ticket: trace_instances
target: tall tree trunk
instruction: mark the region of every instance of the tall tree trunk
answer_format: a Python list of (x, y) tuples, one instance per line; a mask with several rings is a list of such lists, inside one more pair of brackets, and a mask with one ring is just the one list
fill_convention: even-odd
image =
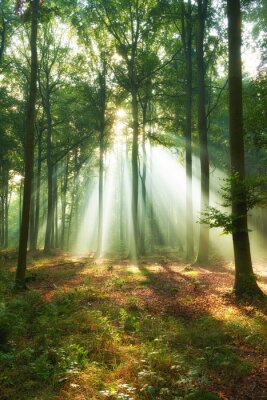
[(29, 217), (30, 209), (33, 171), (34, 153), (34, 138), (35, 116), (35, 109), (37, 90), (37, 72), (38, 68), (37, 49), (38, 14), (39, 6), (39, 0), (34, 0), (30, 2), (31, 12), (31, 37), (30, 41), (31, 51), (31, 63), (30, 86), (28, 104), (27, 108), (26, 123), (25, 157), (25, 172), (23, 200), (22, 219), (20, 234), (19, 248), (18, 261), (16, 273), (15, 290), (25, 290), (25, 275), (26, 269), (27, 247), (29, 228)]
[(104, 175), (104, 163), (105, 141), (106, 115), (106, 104), (107, 98), (106, 87), (106, 83), (107, 65), (104, 52), (101, 55), (102, 69), (99, 73), (99, 85), (100, 107), (100, 114), (99, 118), (100, 120), (99, 143), (99, 150), (100, 154), (99, 159), (99, 195), (98, 232), (97, 251), (96, 253), (97, 257), (101, 256), (103, 236), (103, 197)]
[(2, 193), (0, 196), (0, 247), (4, 247), (4, 197)]
[(35, 241), (35, 193), (36, 195), (35, 186), (35, 174), (33, 170), (32, 190), (31, 198), (30, 217), (29, 236), (29, 249), (30, 251), (34, 251), (35, 249), (35, 245), (34, 247)]
[(3, 205), (2, 182), (2, 169), (0, 164), (0, 248), (4, 247), (3, 246), (3, 228), (4, 224)]
[(182, 36), (186, 65), (186, 112), (185, 131), (186, 153), (186, 261), (192, 261), (194, 254), (194, 242), (193, 219), (192, 185), (192, 10), (191, 1), (189, 0), (187, 4), (187, 12), (185, 8), (184, 0), (182, 2)]
[(38, 142), (37, 146), (38, 150), (37, 161), (36, 182), (36, 195), (35, 216), (35, 223), (34, 242), (34, 246), (35, 250), (37, 248), (38, 240), (39, 227), (40, 209), (40, 196), (41, 176), (41, 168), (42, 158), (41, 137), (41, 132), (38, 132)]
[(138, 106), (137, 89), (133, 86), (132, 93), (132, 107), (133, 127), (133, 131), (132, 154), (132, 213), (133, 235), (132, 253), (132, 257), (136, 262), (136, 258), (138, 258), (139, 248), (138, 220), (138, 138), (139, 134), (138, 113)]
[(56, 163), (54, 167), (53, 182), (53, 204), (54, 224), (54, 247), (57, 248), (59, 247), (58, 232), (58, 192), (57, 188), (58, 180), (58, 174), (57, 165)]
[[(150, 176), (149, 183), (150, 189), (149, 193), (150, 201), (150, 250), (152, 254), (153, 254), (155, 246), (155, 216), (153, 200), (153, 181), (152, 177), (153, 165), (153, 149), (151, 141), (150, 142), (150, 163), (149, 167), (150, 171)], [(150, 121), (152, 118), (152, 111), (151, 110), (150, 117)]]
[(228, 28), (229, 58), (229, 115), (231, 169), (232, 183), (232, 205), (233, 227), (233, 241), (235, 261), (235, 280), (234, 289), (237, 296), (244, 296), (263, 295), (256, 282), (255, 276), (253, 272), (248, 231), (247, 216), (247, 209), (246, 192), (240, 197), (240, 185), (245, 181), (245, 158), (243, 128), (242, 82), (241, 53), (241, 21), (240, 0), (227, 0)]
[(7, 182), (7, 191), (5, 197), (5, 230), (4, 243), (4, 247), (7, 248), (8, 248), (9, 242), (8, 237), (9, 239), (9, 224), (8, 217), (9, 213), (8, 212), (9, 208), (8, 195), (8, 180)]
[(4, 170), (4, 197), (3, 201), (4, 215), (4, 233), (3, 242), (4, 248), (7, 248), (8, 246), (8, 201), (9, 177), (9, 169), (7, 163), (6, 164)]
[(49, 253), (53, 244), (53, 220), (54, 216), (53, 209), (53, 176), (52, 153), (52, 119), (50, 107), (49, 90), (49, 85), (47, 82), (46, 95), (46, 101), (45, 108), (47, 119), (47, 141), (46, 139), (47, 150), (46, 148), (47, 153), (46, 157), (47, 161), (47, 183), (48, 187), (47, 198), (47, 221), (45, 237), (45, 241), (44, 252)]
[[(198, 0), (198, 18), (197, 41), (197, 45), (198, 87), (198, 124), (199, 136), (200, 154), (201, 176), (201, 212), (204, 212), (209, 206), (209, 162), (208, 145), (207, 128), (206, 105), (205, 80), (204, 42), (205, 24), (207, 13), (208, 0)], [(200, 224), (199, 242), (198, 253), (196, 263), (208, 263), (209, 245), (209, 226), (205, 224)]]
[(22, 215), (22, 201), (23, 185), (23, 177), (20, 182), (19, 193), (19, 225), (18, 223), (19, 227), (19, 232), (21, 231), (21, 227)]
[(2, 156), (2, 162), (0, 168), (0, 247), (7, 248), (8, 246), (8, 208), (9, 204), (8, 200), (9, 196), (8, 197), (9, 173), (8, 163), (6, 159), (5, 161), (3, 154)]
[(61, 199), (62, 209), (61, 213), (62, 219), (62, 227), (61, 231), (60, 248), (63, 249), (64, 249), (65, 245), (65, 238), (66, 218), (66, 207), (67, 199), (66, 201), (68, 186), (68, 182), (69, 162), (69, 157), (67, 154), (66, 163), (63, 179), (63, 183), (61, 193)]
[(104, 167), (104, 130), (101, 130), (100, 134), (99, 147), (100, 152), (99, 161), (99, 203), (98, 224), (98, 237), (97, 250), (96, 254), (98, 258), (101, 256), (102, 245), (103, 233), (103, 189)]
[(5, 48), (6, 36), (6, 31), (7, 29), (6, 22), (3, 10), (1, 10), (1, 17), (2, 27), (0, 31), (0, 67), (3, 61), (3, 57)]
[[(120, 242), (120, 254), (121, 258), (123, 258), (125, 247), (124, 235), (126, 222), (126, 219), (124, 215), (124, 209), (125, 205), (124, 200), (124, 189), (125, 191), (124, 184), (124, 166), (123, 162), (124, 158), (122, 151), (120, 153), (120, 181), (119, 179), (120, 185), (120, 190), (119, 188), (120, 198), (119, 203), (120, 207), (119, 211), (120, 225), (120, 234), (119, 238)], [(125, 162), (127, 162), (127, 153), (125, 157)]]
[(76, 147), (74, 157), (74, 165), (73, 186), (72, 191), (71, 208), (69, 218), (68, 230), (67, 243), (67, 248), (69, 251), (70, 247), (70, 240), (73, 236), (72, 232), (72, 227), (75, 214), (75, 213), (77, 213), (78, 185), (79, 168), (78, 163), (78, 150)]
[(147, 207), (147, 198), (146, 187), (147, 165), (146, 142), (146, 134), (147, 112), (147, 102), (145, 99), (145, 102), (143, 106), (143, 115), (142, 138), (142, 150), (143, 156), (142, 177), (141, 181), (142, 193), (142, 212), (141, 219), (140, 242), (140, 253), (141, 255), (145, 255), (146, 251), (146, 229)]

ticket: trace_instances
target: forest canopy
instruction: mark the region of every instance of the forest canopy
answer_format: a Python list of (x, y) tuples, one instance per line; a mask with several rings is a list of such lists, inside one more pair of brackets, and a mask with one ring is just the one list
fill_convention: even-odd
[[(17, 286), (23, 286), (26, 268), (26, 252), (41, 249), (47, 254), (55, 249), (92, 253), (98, 258), (112, 253), (138, 262), (139, 257), (159, 252), (175, 253), (189, 261), (205, 263), (214, 252), (232, 254), (230, 237), (220, 237), (220, 232), (233, 234), (236, 266), (241, 263), (239, 277), (248, 274), (253, 277), (248, 234), (251, 228), (259, 236), (258, 251), (265, 236), (266, 168), (266, 5), (264, 1), (222, 2), (205, 0), (193, 1), (135, 1), (129, 0), (63, 1), (20, 1), (2, 0), (0, 18), (0, 113), (1, 117), (0, 202), (0, 244), (2, 248), (19, 248)], [(238, 22), (242, 16), (242, 32)]]

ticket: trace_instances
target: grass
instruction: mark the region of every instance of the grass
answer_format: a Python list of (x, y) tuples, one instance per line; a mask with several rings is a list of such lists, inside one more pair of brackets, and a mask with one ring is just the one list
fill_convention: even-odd
[(195, 266), (189, 270), (182, 264), (176, 264), (172, 261), (158, 264), (153, 260), (144, 260), (138, 268), (125, 262), (112, 262), (108, 260), (97, 265), (92, 259), (76, 260), (67, 255), (61, 255), (48, 258), (32, 257), (28, 272), (35, 279), (29, 283), (30, 290), (23, 294), (12, 294), (15, 262), (11, 259), (0, 261), (0, 400), (64, 400), (96, 400), (100, 399), (117, 400), (178, 400), (183, 399), (210, 400), (223, 399), (242, 400), (247, 395), (252, 399), (261, 399), (266, 389), (266, 373), (264, 369), (267, 357), (266, 304), (237, 304), (229, 294), (232, 283), (231, 271), (226, 268), (219, 272)]

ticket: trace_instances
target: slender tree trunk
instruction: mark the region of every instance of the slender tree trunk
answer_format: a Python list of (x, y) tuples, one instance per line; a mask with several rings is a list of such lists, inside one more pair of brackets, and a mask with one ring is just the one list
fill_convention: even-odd
[(106, 60), (104, 51), (101, 55), (102, 67), (99, 73), (99, 90), (100, 110), (100, 114), (99, 118), (100, 122), (99, 139), (99, 153), (100, 151), (99, 160), (99, 193), (98, 224), (98, 235), (96, 256), (98, 257), (101, 256), (103, 236), (103, 197), (104, 175), (104, 164), (105, 142), (106, 114), (107, 89), (106, 86), (107, 63)]
[(37, 90), (37, 72), (38, 68), (37, 51), (37, 42), (38, 20), (39, 0), (33, 0), (30, 4), (32, 13), (31, 18), (31, 37), (30, 41), (31, 51), (31, 63), (30, 86), (28, 104), (27, 108), (26, 123), (25, 157), (25, 173), (23, 198), (22, 221), (20, 235), (18, 261), (16, 273), (15, 290), (25, 290), (25, 275), (26, 269), (27, 247), (29, 228), (29, 217), (30, 209), (33, 171), (34, 151), (34, 138), (35, 116), (35, 109)]
[(19, 232), (21, 231), (21, 227), (22, 215), (22, 197), (23, 189), (23, 185), (22, 181), (24, 180), (21, 179), (19, 191)]
[(146, 102), (143, 106), (143, 115), (142, 138), (142, 151), (143, 155), (142, 178), (141, 182), (142, 192), (142, 211), (141, 220), (140, 243), (140, 253), (141, 255), (145, 255), (146, 251), (146, 229), (147, 207), (147, 198), (146, 187), (147, 165), (146, 142), (146, 133), (147, 111), (147, 104)]
[(250, 249), (247, 220), (247, 211), (246, 192), (241, 197), (238, 188), (245, 178), (245, 158), (243, 126), (242, 86), (241, 51), (241, 21), (240, 0), (227, 0), (228, 27), (229, 57), (229, 108), (230, 120), (229, 118), (230, 140), (231, 172), (232, 180), (232, 205), (233, 227), (233, 239), (235, 262), (235, 281), (234, 288), (236, 295), (241, 297), (245, 296), (262, 295), (262, 293), (256, 282), (256, 278), (253, 272)]
[[(206, 106), (205, 79), (204, 43), (205, 24), (207, 12), (207, 8), (208, 0), (198, 0), (198, 18), (197, 41), (197, 45), (198, 87), (198, 124), (199, 136), (200, 154), (201, 176), (201, 212), (204, 212), (209, 206), (209, 163), (208, 144), (207, 129)], [(209, 226), (205, 224), (201, 224), (200, 227), (198, 253), (196, 263), (208, 263), (209, 245)]]
[(70, 212), (69, 217), (68, 223), (67, 238), (67, 250), (71, 249), (70, 248), (70, 242), (71, 234), (72, 224), (74, 209), (74, 195), (72, 195), (72, 200)]
[(55, 248), (58, 248), (59, 246), (58, 233), (58, 189), (57, 191), (58, 177), (57, 165), (56, 163), (54, 168), (53, 183), (53, 204), (54, 224), (54, 244)]
[[(153, 182), (152, 178), (153, 164), (153, 150), (151, 140), (150, 142), (150, 189), (150, 194), (149, 192), (150, 198), (150, 250), (152, 254), (153, 254), (155, 246), (155, 217), (153, 199)], [(152, 111), (151, 113), (151, 118), (152, 116)]]
[(62, 206), (62, 226), (61, 233), (60, 246), (62, 250), (65, 246), (65, 238), (66, 218), (66, 201), (68, 186), (68, 182), (69, 162), (69, 156), (67, 156), (66, 163), (65, 171), (63, 179), (62, 194), (61, 200)]
[(3, 227), (4, 223), (3, 210), (3, 205), (2, 207), (3, 200), (2, 202), (3, 196), (3, 180), (4, 182), (3, 175), (3, 167), (2, 165), (3, 155), (1, 151), (0, 158), (1, 156), (0, 161), (0, 247), (3, 247)]
[(182, 34), (184, 51), (186, 62), (186, 113), (185, 130), (186, 152), (186, 260), (191, 261), (194, 256), (194, 242), (193, 219), (192, 185), (192, 10), (191, 1), (189, 0), (186, 13), (184, 1), (182, 1)]
[(70, 241), (71, 237), (73, 237), (71, 230), (72, 230), (73, 221), (74, 217), (77, 212), (78, 186), (78, 176), (79, 172), (78, 165), (78, 153), (76, 148), (74, 156), (74, 167), (73, 186), (72, 191), (71, 208), (69, 218), (68, 231), (67, 244), (67, 248), (69, 251), (70, 247)]
[(96, 252), (97, 258), (101, 256), (103, 233), (103, 189), (104, 167), (104, 132), (105, 131), (101, 130), (100, 135), (99, 148), (100, 152), (99, 161), (99, 205), (98, 226), (98, 235), (97, 254)]
[(9, 178), (9, 169), (7, 165), (6, 165), (4, 169), (4, 189), (3, 208), (4, 225), (3, 234), (3, 244), (4, 248), (7, 248), (8, 246), (8, 198)]
[(9, 213), (8, 212), (9, 208), (8, 201), (8, 193), (7, 191), (5, 198), (5, 229), (4, 246), (6, 248), (8, 248), (9, 242), (8, 237), (9, 239), (9, 224), (8, 217)]
[(1, 23), (2, 27), (0, 31), (0, 66), (1, 66), (3, 59), (4, 52), (5, 48), (6, 34), (6, 22), (3, 10), (1, 10)]
[(0, 196), (0, 247), (4, 247), (4, 198), (2, 193)]
[(37, 161), (36, 182), (36, 195), (35, 216), (35, 223), (34, 242), (34, 246), (35, 250), (37, 248), (38, 240), (39, 227), (40, 209), (40, 196), (41, 176), (42, 151), (41, 146), (41, 134), (39, 131), (38, 136), (38, 152)]
[(29, 249), (30, 251), (34, 251), (35, 249), (34, 242), (35, 244), (35, 193), (35, 174), (33, 171), (32, 188), (31, 198), (30, 217), (29, 236)]
[(4, 224), (3, 211), (3, 207), (2, 196), (0, 196), (0, 246), (2, 249), (3, 245), (3, 228)]
[(8, 186), (9, 170), (7, 161), (5, 160), (3, 154), (2, 157), (2, 164), (0, 167), (0, 247), (7, 248), (8, 246)]
[(47, 82), (46, 95), (46, 103), (45, 108), (47, 119), (47, 142), (46, 140), (47, 148), (47, 183), (48, 187), (47, 198), (47, 224), (46, 228), (45, 241), (44, 252), (49, 253), (53, 244), (53, 220), (54, 216), (53, 209), (53, 176), (52, 153), (52, 120), (50, 106), (50, 101), (48, 91), (49, 93), (49, 86)]
[[(124, 215), (124, 206), (125, 208), (124, 201), (124, 169), (123, 158), (124, 156), (122, 152), (120, 154), (120, 189), (119, 191), (120, 195), (120, 199), (119, 203), (120, 207), (119, 211), (120, 219), (120, 252), (121, 258), (123, 258), (124, 252), (124, 235), (125, 223), (126, 223)], [(125, 158), (125, 159), (127, 163), (127, 158)]]
[(139, 245), (138, 222), (138, 138), (139, 134), (138, 113), (138, 104), (137, 91), (135, 87), (132, 90), (132, 107), (133, 127), (133, 131), (132, 154), (132, 214), (133, 232), (133, 236), (132, 253), (133, 251), (132, 257), (135, 261), (138, 257), (139, 249)]

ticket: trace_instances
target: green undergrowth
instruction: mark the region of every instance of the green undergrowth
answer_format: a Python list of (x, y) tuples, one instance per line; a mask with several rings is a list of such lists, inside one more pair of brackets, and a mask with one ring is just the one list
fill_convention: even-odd
[[(131, 400), (177, 400), (181, 399), (212, 400), (220, 399), (219, 392), (223, 392), (230, 380), (241, 381), (251, 374), (258, 361), (240, 351), (240, 345), (251, 346), (255, 349), (266, 346), (264, 325), (260, 315), (247, 316), (243, 315), (232, 318), (226, 315), (225, 320), (219, 320), (210, 315), (200, 315), (190, 319), (178, 315), (174, 316), (163, 310), (152, 311), (143, 306), (137, 293), (131, 294), (128, 287), (144, 288), (149, 287), (152, 272), (132, 272), (120, 266), (98, 265), (91, 263), (86, 266), (86, 271), (80, 284), (63, 289), (55, 284), (53, 295), (47, 299), (37, 287), (22, 294), (11, 295), (12, 286), (9, 273), (1, 271), (0, 332), (0, 400), (27, 400), (74, 399), (78, 392), (86, 399)], [(66, 286), (68, 277), (72, 279), (75, 274), (75, 269), (69, 269), (69, 276), (66, 271), (57, 269), (54, 273), (49, 270), (49, 278), (62, 277)], [(41, 276), (47, 276), (47, 267), (38, 262), (35, 271)], [(119, 300), (115, 302), (113, 293), (121, 293)], [(104, 279), (98, 283), (102, 273)], [(213, 390), (215, 380), (217, 386)], [(217, 390), (219, 384), (221, 391)]]

